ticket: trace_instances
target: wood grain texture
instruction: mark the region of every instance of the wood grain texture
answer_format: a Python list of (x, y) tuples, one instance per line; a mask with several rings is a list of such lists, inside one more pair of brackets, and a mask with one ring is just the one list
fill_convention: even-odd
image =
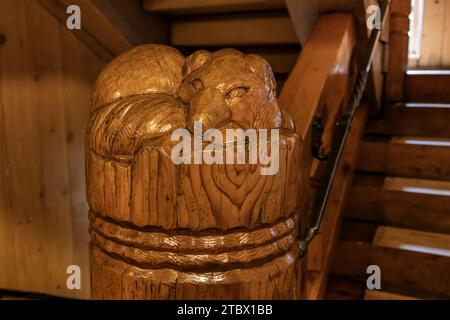
[[(381, 224), (412, 229), (448, 233), (450, 232), (450, 222), (448, 218), (450, 211), (450, 198), (444, 194), (450, 192), (449, 187), (447, 182), (430, 181), (417, 179), (395, 178), (382, 178), (381, 183), (360, 183), (365, 178), (358, 175), (353, 186), (349, 196), (346, 214), (347, 217), (365, 221), (377, 222)], [(397, 187), (393, 188), (389, 183), (385, 183), (386, 180), (396, 182)]]
[[(133, 49), (114, 60), (98, 78), (91, 102), (91, 119), (86, 140), (88, 197), (90, 207), (92, 296), (99, 299), (295, 299), (300, 297), (300, 270), (297, 242), (301, 188), (299, 161), (301, 154), (301, 143), (287, 114), (279, 108), (276, 100), (273, 74), (267, 62), (256, 55), (245, 55), (235, 50), (227, 49), (215, 52), (199, 51), (186, 58), (172, 48), (158, 45), (145, 45)], [(261, 175), (261, 164), (175, 164), (170, 155), (175, 143), (169, 138), (174, 129), (187, 129), (190, 137), (194, 132), (194, 121), (200, 121), (205, 129), (256, 128), (280, 128), (279, 172), (270, 176)]]
[(440, 74), (433, 74), (433, 71), (428, 72), (426, 72), (416, 74), (412, 73), (407, 75), (405, 81), (405, 100), (411, 102), (419, 102), (442, 103), (450, 103), (450, 72), (444, 72)]
[(184, 0), (144, 0), (144, 9), (152, 12), (175, 15), (200, 14), (207, 14), (223, 12), (255, 11), (273, 9), (280, 9), (285, 8), (285, 0), (200, 0), (196, 1)]
[(384, 112), (384, 116), (382, 120), (375, 120), (369, 121), (366, 131), (371, 134), (380, 134), (394, 136), (406, 136), (437, 137), (450, 138), (450, 128), (447, 123), (450, 123), (450, 105), (434, 104), (402, 104), (386, 105)]
[(424, 1), (423, 10), (423, 17), (421, 34), (416, 35), (420, 38), (421, 46), (420, 56), (417, 58), (409, 60), (409, 68), (448, 68), (450, 65), (450, 1), (446, 0), (441, 0), (439, 1)]
[(171, 44), (177, 46), (232, 46), (255, 45), (275, 45), (298, 44), (299, 42), (291, 20), (286, 11), (272, 11), (274, 12), (250, 13), (242, 13), (200, 16), (194, 17), (179, 17), (173, 20), (171, 24)]
[(71, 5), (79, 5), (82, 15), (81, 23), (83, 27), (79, 30), (72, 30), (73, 34), (101, 59), (107, 62), (111, 61), (113, 57), (129, 49), (134, 45), (150, 42), (166, 43), (168, 40), (168, 27), (164, 19), (141, 11), (141, 2), (138, 0), (130, 0), (126, 1), (116, 0), (77, 0), (73, 1), (63, 0), (32, 0), (37, 2), (50, 13), (64, 26), (66, 26), (67, 15), (66, 8)]
[(375, 141), (363, 141), (358, 159), (357, 170), (365, 172), (370, 172), (383, 173), (387, 175), (427, 179), (446, 180), (450, 180), (450, 139), (440, 138), (406, 137), (395, 137), (387, 140)]
[(408, 48), (409, 40), (408, 36), (409, 26), (409, 15), (411, 11), (411, 4), (409, 1), (399, 0), (391, 0), (391, 8), (389, 46), (388, 69), (385, 86), (385, 100), (391, 102), (398, 102), (403, 100), (404, 94), (404, 81), (408, 64)]
[(351, 184), (356, 163), (356, 159), (361, 139), (368, 115), (369, 109), (368, 104), (362, 104), (356, 113), (352, 128), (342, 155), (332, 187), (319, 234), (312, 242), (306, 257), (307, 261), (307, 272), (305, 280), (306, 290), (306, 298), (312, 300), (320, 299), (324, 297), (327, 280), (336, 245), (348, 194), (351, 188)]
[[(0, 1), (0, 29), (7, 39), (1, 47), (0, 58), (0, 145), (1, 151), (0, 200), (0, 288), (50, 294), (59, 296), (89, 298), (88, 220), (85, 214), (87, 206), (85, 191), (84, 164), (84, 136), (88, 121), (89, 111), (87, 107), (90, 91), (99, 71), (104, 65), (102, 61), (35, 1)], [(66, 267), (74, 264), (80, 266), (82, 272), (81, 290), (68, 290), (66, 286)]]
[(333, 265), (332, 272), (337, 275), (367, 278), (366, 268), (370, 265), (379, 265), (382, 271), (382, 281), (385, 286), (394, 286), (399, 287), (405, 290), (414, 290), (419, 292), (430, 293), (442, 298), (448, 298), (450, 290), (450, 258), (437, 255), (373, 246), (369, 243), (357, 242), (341, 241), (337, 248)]

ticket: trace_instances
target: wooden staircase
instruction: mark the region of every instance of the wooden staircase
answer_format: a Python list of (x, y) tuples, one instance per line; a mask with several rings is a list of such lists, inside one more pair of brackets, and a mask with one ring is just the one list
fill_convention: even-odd
[[(446, 104), (450, 96), (438, 92), (444, 85), (448, 91), (449, 81), (443, 73), (441, 78), (434, 79), (424, 87), (415, 87), (409, 90), (414, 93), (414, 100), (422, 103), (404, 103), (385, 106), (384, 118), (369, 121), (357, 161), (356, 173), (348, 199), (345, 216), (333, 262), (326, 297), (330, 299), (448, 299), (450, 295), (450, 105)], [(370, 265), (378, 265), (381, 269), (381, 290), (366, 290), (366, 280), (369, 276), (365, 270)], [(414, 76), (407, 76), (406, 83), (420, 83)], [(429, 103), (433, 95), (435, 103)]]

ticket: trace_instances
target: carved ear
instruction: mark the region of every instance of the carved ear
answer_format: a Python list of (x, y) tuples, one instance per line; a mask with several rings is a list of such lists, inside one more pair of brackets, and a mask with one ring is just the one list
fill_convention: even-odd
[(191, 73), (203, 66), (210, 58), (212, 54), (208, 51), (204, 50), (200, 50), (195, 52), (191, 55), (186, 58), (186, 60), (183, 71), (185, 79), (190, 73)]
[(246, 58), (247, 67), (265, 81), (266, 86), (274, 93), (276, 89), (276, 82), (270, 65), (265, 59), (258, 55), (252, 54), (248, 54)]

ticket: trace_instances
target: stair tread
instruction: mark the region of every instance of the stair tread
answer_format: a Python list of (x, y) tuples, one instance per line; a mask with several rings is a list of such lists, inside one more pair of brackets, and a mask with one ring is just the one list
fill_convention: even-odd
[(253, 11), (258, 10), (277, 9), (286, 8), (285, 0), (206, 0), (195, 0), (197, 1), (187, 0), (183, 1), (177, 0), (160, 0), (156, 1), (152, 0), (144, 0), (144, 9), (151, 12), (174, 15), (195, 14), (200, 14), (224, 12)]
[(401, 176), (413, 178), (443, 180), (450, 180), (450, 138), (444, 137), (434, 137), (412, 136), (396, 136), (389, 139), (382, 139), (374, 137), (366, 136), (361, 146), (358, 157), (357, 166), (357, 170), (365, 172), (375, 172), (393, 176)]
[(412, 136), (435, 137), (450, 137), (450, 108), (450, 104), (443, 102), (432, 103), (427, 102), (423, 103), (400, 103), (384, 106), (384, 114), (382, 119), (373, 119), (367, 124), (366, 133), (371, 134), (378, 134), (396, 136)]
[(433, 232), (450, 233), (450, 182), (443, 181), (396, 177), (392, 176), (385, 177), (377, 175), (359, 173), (355, 177), (352, 188), (349, 194), (345, 216), (359, 221), (374, 222), (384, 225)]
[(415, 146), (438, 147), (449, 147), (450, 149), (450, 138), (438, 137), (437, 138), (431, 137), (423, 137), (409, 136), (397, 137), (397, 136), (391, 138), (390, 143), (395, 144), (403, 144)]
[(383, 247), (418, 252), (448, 257), (450, 257), (450, 235), (406, 229), (384, 226), (378, 227), (371, 245)]
[(440, 196), (445, 196), (450, 197), (450, 182), (446, 181), (430, 180), (413, 178), (395, 177), (386, 177), (383, 184), (383, 189), (388, 190), (408, 192)]
[(411, 103), (406, 103), (402, 106), (406, 109), (434, 109), (432, 108), (441, 109), (450, 109), (450, 104), (446, 103), (418, 103), (420, 102), (415, 103), (409, 102)]
[(370, 290), (366, 289), (364, 296), (364, 300), (419, 300), (419, 299), (412, 297), (404, 295), (394, 293), (381, 290)]
[(332, 265), (332, 274), (341, 277), (350, 277), (360, 279), (367, 279), (367, 267), (371, 265), (376, 265), (380, 267), (382, 275), (382, 288), (399, 288), (397, 292), (418, 297), (427, 297), (437, 299), (448, 299), (450, 292), (450, 261), (449, 257), (445, 256), (395, 248), (374, 245), (371, 243), (355, 241), (344, 241), (340, 240), (337, 246)]

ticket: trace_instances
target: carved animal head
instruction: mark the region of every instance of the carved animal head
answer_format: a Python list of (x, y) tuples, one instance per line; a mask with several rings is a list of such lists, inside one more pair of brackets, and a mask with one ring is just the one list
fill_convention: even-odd
[(256, 55), (246, 55), (236, 50), (226, 49), (212, 53), (207, 51), (198, 51), (185, 59), (175, 48), (159, 45), (144, 45), (132, 49), (113, 60), (103, 71), (98, 78), (91, 100), (91, 118), (89, 130), (90, 148), (103, 156), (133, 155), (145, 142), (170, 133), (177, 128), (187, 128), (193, 133), (193, 121), (201, 121), (204, 129), (218, 128), (231, 123), (244, 129), (277, 128), (281, 126), (292, 129), (292, 121), (278, 106), (275, 92), (276, 86), (272, 70), (267, 61)]
[(281, 113), (276, 100), (276, 85), (270, 65), (262, 58), (256, 55), (245, 55), (237, 50), (229, 49), (225, 49), (212, 53), (205, 51), (198, 51), (187, 58), (184, 68), (185, 77), (177, 96), (188, 106), (187, 127), (192, 133), (194, 121), (201, 121), (205, 129), (216, 128), (227, 122), (232, 121), (244, 129), (253, 128), (279, 128), (281, 123)]

